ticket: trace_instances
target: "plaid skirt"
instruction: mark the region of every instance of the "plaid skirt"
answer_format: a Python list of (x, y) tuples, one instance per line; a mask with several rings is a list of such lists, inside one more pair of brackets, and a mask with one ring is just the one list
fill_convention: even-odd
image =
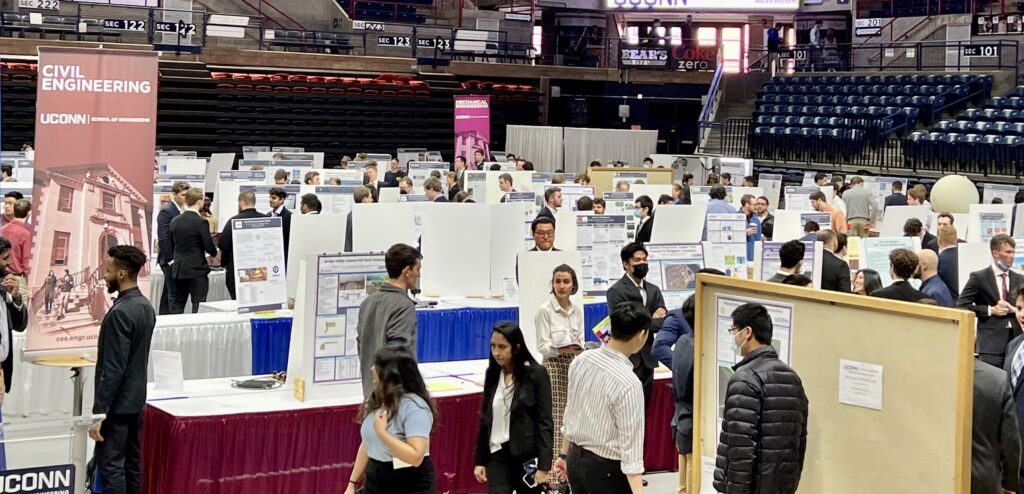
[(567, 386), (569, 366), (577, 354), (566, 353), (553, 357), (545, 357), (543, 363), (550, 377), (552, 393), (552, 408), (554, 434), (553, 439), (553, 461), (556, 460), (562, 444), (562, 422), (567, 400)]

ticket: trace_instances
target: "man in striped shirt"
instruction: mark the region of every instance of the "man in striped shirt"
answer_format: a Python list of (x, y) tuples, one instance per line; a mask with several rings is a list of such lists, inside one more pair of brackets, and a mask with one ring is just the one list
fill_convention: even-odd
[(633, 369), (629, 356), (640, 351), (647, 340), (651, 317), (645, 307), (637, 302), (622, 302), (614, 307), (610, 315), (611, 327), (611, 339), (605, 346), (581, 353), (569, 367), (567, 400), (563, 423), (564, 437), (559, 458), (555, 464), (556, 475), (563, 481), (567, 478), (574, 494), (637, 494), (643, 492), (643, 442), (645, 427), (643, 388)]

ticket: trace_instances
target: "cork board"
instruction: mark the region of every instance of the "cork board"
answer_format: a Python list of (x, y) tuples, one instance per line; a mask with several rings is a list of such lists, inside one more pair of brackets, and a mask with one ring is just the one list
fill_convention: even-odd
[[(693, 482), (696, 492), (712, 492), (713, 470), (706, 462), (714, 462), (717, 447), (716, 330), (716, 302), (720, 296), (756, 299), (793, 306), (789, 350), (790, 364), (801, 377), (809, 401), (808, 444), (798, 493), (850, 494), (872, 492), (968, 493), (970, 480), (974, 318), (971, 312), (703, 274), (698, 276), (696, 293), (694, 459)], [(883, 365), (881, 411), (839, 403), (840, 359)]]

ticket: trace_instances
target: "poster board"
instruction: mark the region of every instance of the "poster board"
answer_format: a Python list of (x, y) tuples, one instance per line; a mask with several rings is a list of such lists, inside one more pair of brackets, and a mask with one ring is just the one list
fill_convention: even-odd
[(706, 205), (665, 205), (657, 208), (652, 228), (651, 243), (687, 243), (700, 242), (702, 238), (707, 208)]
[[(451, 204), (444, 208), (424, 208), (421, 219), (423, 232), (421, 248), (424, 258), (430, 261), (423, 263), (420, 287), (425, 294), (433, 296), (460, 296), (481, 297), (491, 294), (491, 264), (490, 256), (480, 254), (491, 250), (492, 212), (493, 205), (465, 204)], [(453, 217), (457, 217), (460, 228), (473, 234), (455, 235), (450, 232)]]
[[(628, 235), (624, 216), (606, 215), (576, 215), (575, 219), (576, 249), (565, 249), (558, 244), (558, 233), (562, 228), (556, 229), (556, 246), (563, 250), (578, 250), (582, 257), (582, 268), (579, 274), (580, 290), (585, 296), (595, 296), (604, 295), (608, 288), (623, 276), (624, 272), (619, 251), (628, 243)], [(559, 219), (557, 224), (564, 225), (563, 221)]]
[(967, 242), (987, 242), (994, 236), (998, 234), (1011, 234), (1014, 204), (971, 204), (968, 215)]
[[(250, 191), (254, 192), (256, 200), (255, 209), (262, 214), (267, 215), (271, 213), (271, 207), (269, 202), (270, 196), (270, 191), (275, 188), (281, 188), (286, 192), (287, 196), (284, 200), (284, 207), (293, 212), (298, 214), (298, 204), (301, 187), (300, 185), (239, 185), (239, 192), (246, 191)], [(237, 204), (237, 195), (236, 193), (234, 199)]]
[[(501, 175), (507, 173), (512, 177), (513, 181), (512, 186), (514, 191), (521, 192), (529, 192), (536, 191), (542, 197), (544, 191), (535, 189), (532, 179), (534, 172), (530, 171), (486, 172), (480, 171), (467, 171), (467, 188), (469, 184), (470, 177), (474, 177), (474, 187), (479, 187), (479, 176), (484, 175), (484, 191), (483, 200), (476, 199), (478, 203), (483, 202), (491, 204), (501, 203), (501, 199), (504, 195), (499, 186), (499, 179)], [(470, 192), (476, 197), (476, 193)]]
[(998, 184), (984, 183), (982, 186), (982, 193), (981, 204), (990, 204), (994, 198), (998, 198), (1002, 200), (1003, 205), (1013, 205), (1016, 193), (1020, 190), (1018, 185), (1008, 184)]
[(903, 227), (907, 220), (911, 218), (916, 218), (920, 220), (924, 226), (930, 224), (931, 209), (928, 206), (920, 205), (918, 206), (893, 206), (885, 209), (885, 214), (879, 225), (879, 236), (884, 237), (897, 237), (903, 235)]
[(788, 186), (784, 188), (785, 194), (785, 209), (791, 211), (813, 211), (809, 198), (813, 193), (817, 192), (821, 189), (816, 186), (804, 186), (800, 187), (792, 186)]
[[(912, 478), (915, 492), (969, 493), (971, 457), (971, 414), (973, 395), (973, 313), (965, 311), (701, 274), (697, 280), (694, 370), (695, 374), (693, 449), (696, 463), (691, 479), (696, 492), (713, 492), (711, 485), (718, 442), (716, 416), (718, 390), (712, 385), (719, 370), (716, 360), (723, 331), (717, 313), (719, 296), (738, 297), (792, 306), (790, 364), (801, 377), (810, 405), (807, 451), (798, 494), (837, 492), (900, 492)], [(885, 371), (881, 411), (838, 402), (840, 359), (881, 365)], [(893, 455), (880, 452), (900, 451), (899, 476), (863, 474), (893, 470)], [(921, 361), (934, 363), (922, 367)]]
[[(491, 215), (490, 256), (490, 290), (492, 295), (504, 293), (505, 281), (510, 280), (514, 285), (516, 274), (516, 259), (520, 253), (533, 247), (533, 241), (530, 231), (531, 224), (536, 215), (534, 202), (508, 202), (492, 206)], [(559, 231), (556, 227), (556, 236)]]
[(311, 214), (293, 214), (291, 218), (289, 247), (287, 265), (291, 267), (287, 272), (287, 296), (295, 299), (300, 281), (300, 273), (295, 268), (301, 260), (307, 259), (309, 255), (327, 252), (342, 252), (344, 248), (344, 240), (347, 223), (347, 214), (326, 214), (328, 209), (325, 203), (323, 213), (315, 215)]
[(731, 204), (739, 211), (741, 207), (741, 201), (743, 196), (749, 194), (753, 196), (755, 201), (757, 197), (764, 195), (764, 189), (761, 187), (753, 187), (731, 186)]
[(651, 243), (645, 244), (648, 254), (649, 272), (645, 280), (660, 288), (665, 301), (666, 308), (671, 311), (682, 307), (684, 301), (694, 292), (697, 274), (704, 266), (704, 250), (701, 242), (693, 243), (665, 243), (659, 244)]
[(962, 292), (964, 287), (968, 281), (971, 273), (988, 267), (992, 265), (992, 256), (990, 247), (988, 243), (977, 243), (965, 242), (957, 244), (957, 259), (958, 291)]
[(225, 275), (234, 277), (238, 304), (238, 312), (242, 314), (270, 310), (287, 309), (287, 288), (284, 249), (283, 222), (281, 217), (267, 217), (265, 218), (238, 219), (232, 220), (232, 230), (234, 250), (233, 272)]
[(782, 242), (799, 239), (804, 236), (801, 220), (802, 211), (784, 209), (780, 209), (775, 212), (774, 219), (773, 241)]
[(763, 173), (758, 175), (758, 186), (762, 188), (764, 192), (763, 195), (769, 199), (769, 205), (768, 209), (773, 215), (776, 212), (781, 194), (783, 176), (778, 174), (765, 174)]
[(671, 196), (672, 190), (672, 185), (654, 184), (633, 184), (630, 189), (636, 199), (646, 194), (651, 199), (657, 210), (660, 196), (665, 195)]
[(599, 196), (605, 192), (610, 192), (615, 190), (615, 184), (614, 175), (618, 173), (631, 172), (645, 173), (647, 176), (646, 184), (654, 184), (671, 185), (673, 181), (673, 170), (670, 168), (645, 168), (639, 167), (627, 168), (623, 167), (619, 168), (611, 167), (591, 167), (586, 171), (591, 180), (591, 185), (595, 187), (595, 194)]
[[(889, 273), (890, 264), (888, 255), (895, 249), (908, 249), (916, 253), (921, 247), (921, 237), (870, 237), (861, 239), (860, 250), (860, 269), (872, 269), (878, 272), (882, 282), (882, 286), (886, 287), (892, 284), (892, 279)], [(912, 285), (918, 280), (910, 280)]]
[(352, 212), (352, 229), (353, 239), (352, 244), (354, 252), (371, 252), (375, 251), (386, 252), (393, 244), (400, 243), (416, 246), (422, 230), (422, 209), (434, 203), (408, 202), (382, 203), (374, 204), (370, 203), (354, 204)]
[[(519, 266), (519, 325), (522, 330), (528, 348), (538, 362), (543, 361), (543, 357), (539, 352), (537, 346), (537, 335), (534, 319), (541, 304), (551, 297), (551, 281), (554, 268), (564, 263), (569, 265), (577, 274), (578, 281), (583, 269), (581, 263), (581, 252), (557, 251), (555, 252), (525, 252), (520, 254), (518, 258)], [(570, 297), (574, 310), (584, 311), (583, 290), (578, 291)]]
[(212, 153), (205, 173), (205, 178), (204, 191), (215, 192), (220, 172), (225, 171), (230, 171), (234, 163), (235, 157), (235, 153)]
[[(781, 264), (779, 256), (780, 249), (785, 242), (765, 242), (759, 241), (755, 243), (753, 265), (753, 280), (766, 281), (777, 273)], [(822, 272), (823, 252), (822, 241), (805, 241), (805, 256), (799, 273), (811, 279), (815, 288), (820, 288)]]

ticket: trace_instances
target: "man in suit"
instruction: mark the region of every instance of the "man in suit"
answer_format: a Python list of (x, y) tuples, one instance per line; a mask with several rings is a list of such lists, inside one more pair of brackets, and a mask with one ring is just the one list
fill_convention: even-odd
[(906, 196), (902, 194), (903, 185), (902, 181), (893, 181), (891, 192), (892, 191), (891, 195), (886, 197), (884, 203), (883, 211), (891, 206), (903, 206), (907, 205), (907, 200)]
[(955, 228), (951, 226), (943, 226), (938, 229), (937, 243), (938, 249), (938, 274), (949, 290), (951, 295), (955, 301), (959, 296), (958, 271), (958, 245), (957, 232)]
[(185, 195), (191, 186), (186, 182), (175, 182), (172, 186), (172, 200), (159, 211), (157, 219), (158, 251), (158, 263), (164, 276), (164, 286), (159, 303), (159, 315), (169, 314), (174, 294), (174, 284), (170, 264), (173, 259), (173, 249), (170, 242), (169, 228), (171, 221), (179, 215), (185, 206)]
[(648, 254), (642, 243), (632, 242), (621, 250), (620, 255), (625, 273), (623, 277), (608, 289), (606, 296), (610, 313), (622, 302), (640, 302), (652, 317), (648, 338), (640, 351), (630, 356), (634, 372), (643, 384), (645, 402), (645, 406), (650, 406), (654, 370), (659, 364), (652, 351), (655, 336), (660, 329), (667, 314), (663, 297), (660, 288), (644, 280), (648, 272), (647, 258)]
[[(351, 209), (347, 215), (345, 243), (344, 252), (353, 252), (353, 212)], [(366, 187), (356, 187), (353, 192), (354, 204), (368, 204), (373, 202), (370, 190)]]
[(1020, 326), (1015, 324), (1014, 314), (1015, 309), (1010, 297), (1024, 281), (1024, 276), (1009, 269), (1013, 263), (1015, 251), (1015, 242), (1009, 235), (1001, 234), (993, 237), (990, 241), (992, 262), (990, 266), (978, 271), (972, 272), (957, 301), (957, 306), (971, 310), (977, 315), (976, 351), (982, 360), (998, 367), (1002, 367), (1007, 344), (1015, 335), (1020, 334)]
[(933, 235), (927, 244), (922, 244), (922, 247), (928, 248), (939, 254), (939, 249), (937, 237), (939, 229), (945, 226), (953, 226), (954, 222), (954, 217), (949, 213), (944, 212), (938, 214), (936, 219), (937, 225), (936, 235)]
[(563, 202), (561, 189), (558, 187), (552, 187), (545, 190), (544, 195), (545, 204), (544, 204), (539, 212), (537, 217), (548, 217), (555, 221), (555, 214), (562, 205)]
[(208, 222), (197, 213), (203, 202), (203, 190), (196, 188), (190, 188), (186, 195), (186, 210), (171, 222), (170, 230), (171, 244), (173, 248), (173, 260), (171, 266), (172, 277), (175, 285), (171, 314), (183, 314), (187, 299), (191, 296), (192, 304), (192, 313), (197, 313), (200, 302), (205, 302), (209, 287), (208, 275), (210, 271), (206, 256), (216, 256), (217, 250), (210, 235)]
[(137, 275), (146, 262), (146, 255), (134, 246), (120, 245), (109, 249), (105, 268), (104, 279), (109, 293), (117, 292), (118, 296), (101, 324), (98, 342), (93, 413), (97, 415), (105, 414), (105, 418), (94, 423), (89, 430), (89, 435), (96, 443), (94, 458), (105, 494), (136, 494), (141, 492), (141, 467), (139, 433), (141, 425), (141, 414), (146, 402), (147, 388), (147, 367), (151, 341), (156, 319), (152, 306), (137, 287)]
[(454, 161), (453, 170), (456, 175), (456, 180), (460, 187), (460, 188), (464, 188), (465, 182), (465, 172), (467, 171), (467, 167), (466, 160), (464, 156), (457, 156)]
[(378, 180), (378, 167), (377, 162), (370, 160), (364, 168), (364, 185), (370, 188), (374, 203), (375, 202), (379, 202), (379, 192), (381, 188), (385, 186), (384, 182)]
[[(1012, 396), (1014, 401), (1014, 407), (1018, 425), (1019, 438), (1024, 444), (1024, 374), (1024, 339), (1024, 335), (1018, 335), (1008, 345), (1006, 351), (1006, 357), (1003, 367), (1005, 372), (1004, 379), (1008, 378)], [(1024, 325), (1024, 285), (1017, 287), (1013, 295), (1015, 307), (1015, 319), (1019, 325)], [(1024, 494), (1024, 468), (1020, 472), (1022, 480), (1016, 492)]]
[(873, 291), (870, 296), (909, 302), (918, 302), (923, 299), (930, 298), (926, 294), (914, 288), (908, 281), (918, 269), (919, 260), (915, 253), (907, 249), (894, 249), (889, 253), (890, 267), (890, 276), (893, 281), (892, 285)]
[(955, 307), (956, 302), (943, 281), (938, 275), (938, 256), (930, 249), (922, 248), (917, 253), (919, 260), (919, 267), (915, 277), (921, 280), (920, 291), (933, 300), (940, 306), (950, 308)]
[(636, 227), (634, 238), (634, 242), (648, 243), (651, 239), (651, 235), (653, 227), (653, 201), (649, 196), (643, 195), (635, 200), (635, 204), (634, 214), (639, 215), (639, 221)]
[(282, 217), (282, 225), (284, 258), (287, 266), (287, 264), (290, 236), (290, 226), (292, 211), (286, 208), (285, 203), (288, 193), (282, 188), (276, 187), (269, 190), (269, 204), (272, 210), (266, 215), (269, 217)]
[(837, 255), (838, 243), (837, 233), (831, 230), (823, 230), (818, 233), (818, 240), (822, 242), (824, 251), (822, 261), (821, 289), (846, 293), (851, 293), (851, 287), (850, 268), (847, 262)]
[(248, 219), (265, 217), (255, 209), (256, 202), (255, 193), (250, 190), (239, 192), (238, 201), (238, 209), (239, 213), (231, 218), (225, 226), (219, 238), (218, 246), (221, 252), (221, 264), (225, 271), (225, 283), (232, 300), (236, 299), (234, 263), (233, 260), (233, 221), (239, 219)]
[(498, 182), (499, 188), (502, 193), (502, 197), (500, 202), (506, 202), (506, 197), (508, 193), (512, 192), (516, 192), (513, 186), (513, 177), (508, 173), (502, 173), (499, 177)]
[(782, 245), (779, 251), (780, 265), (778, 272), (766, 281), (776, 283), (782, 283), (785, 278), (794, 274), (800, 274), (804, 257), (806, 252), (806, 247), (804, 243), (798, 240), (791, 240)]
[(12, 260), (12, 244), (5, 238), (0, 236), (0, 276), (2, 280), (0, 284), (0, 359), (2, 359), (2, 373), (3, 387), (0, 391), (0, 408), (2, 408), (3, 400), (3, 395), (10, 392), (13, 373), (13, 364), (15, 352), (13, 346), (13, 331), (24, 332), (28, 323), (28, 312), (19, 288), (19, 283), (15, 276), (6, 272)]
[(975, 358), (973, 392), (971, 493), (982, 493), (1018, 492), (1020, 486), (1021, 440), (1016, 408), (1007, 372)]
[(921, 220), (917, 218), (910, 218), (905, 222), (904, 229), (904, 237), (916, 237), (920, 238), (920, 245), (925, 248), (930, 244), (937, 244), (936, 237), (925, 230)]
[(447, 196), (449, 202), (456, 202), (456, 198), (457, 194), (463, 190), (459, 183), (455, 172), (448, 172), (446, 175), (446, 181), (449, 189), (448, 192), (448, 198)]
[(440, 180), (435, 177), (429, 177), (424, 182), (424, 192), (430, 202), (449, 202), (447, 198), (444, 195)]
[[(528, 251), (533, 252), (556, 252), (561, 250), (554, 247), (555, 235), (555, 224), (554, 220), (548, 217), (537, 217), (531, 224), (531, 233), (535, 242), (535, 246)], [(516, 261), (516, 278), (518, 283), (518, 255)]]

